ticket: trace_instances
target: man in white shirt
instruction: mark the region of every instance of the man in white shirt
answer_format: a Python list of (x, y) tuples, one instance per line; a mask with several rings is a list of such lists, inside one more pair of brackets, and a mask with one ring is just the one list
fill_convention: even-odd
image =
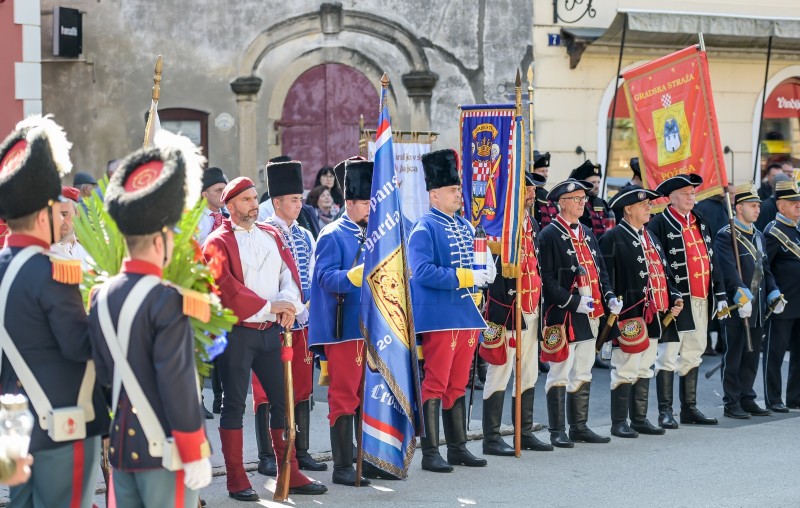
[[(257, 193), (253, 182), (244, 176), (231, 181), (224, 189), (221, 199), (231, 213), (230, 219), (225, 219), (220, 227), (210, 234), (203, 246), (204, 254), (219, 287), (222, 304), (231, 309), (240, 319), (228, 336), (228, 347), (217, 359), (225, 394), (220, 420), (220, 434), (227, 473), (227, 486), (230, 497), (243, 501), (255, 501), (259, 499), (252, 487), (243, 466), (243, 418), (251, 369), (265, 390), (271, 405), (270, 431), (278, 466), (282, 463), (285, 451), (284, 427), (285, 405), (280, 333), (282, 328), (293, 327), (297, 316), (305, 309), (300, 289), (301, 285), (295, 262), (279, 230), (272, 226), (256, 222), (258, 211)], [(322, 494), (328, 490), (324, 485), (314, 482), (302, 474), (292, 451), (290, 482), (290, 494)]]
[(207, 200), (207, 206), (199, 223), (197, 236), (198, 242), (202, 245), (210, 233), (221, 225), (224, 218), (229, 217), (221, 200), (221, 196), (224, 189), (228, 182), (221, 169), (217, 167), (210, 167), (203, 172), (201, 196)]
[(73, 220), (78, 213), (77, 208), (80, 197), (80, 192), (77, 188), (71, 187), (63, 187), (61, 193), (65, 200), (58, 204), (60, 207), (61, 216), (63, 220), (60, 230), (59, 241), (51, 245), (51, 251), (56, 254), (67, 259), (77, 260), (80, 261), (83, 269), (87, 271), (89, 267), (87, 261), (88, 253), (77, 240), (74, 229)]

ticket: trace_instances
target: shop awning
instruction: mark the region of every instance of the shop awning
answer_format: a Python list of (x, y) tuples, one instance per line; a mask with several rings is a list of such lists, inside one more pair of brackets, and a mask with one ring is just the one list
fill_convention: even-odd
[(602, 35), (591, 43), (595, 46), (620, 46), (626, 15), (628, 24), (625, 43), (625, 47), (667, 47), (682, 48), (698, 42), (698, 33), (703, 33), (707, 50), (732, 50), (746, 52), (763, 51), (767, 48), (769, 36), (773, 37), (772, 46), (773, 53), (787, 53), (800, 54), (800, 18), (746, 16), (668, 11), (631, 10), (619, 10), (610, 26)]

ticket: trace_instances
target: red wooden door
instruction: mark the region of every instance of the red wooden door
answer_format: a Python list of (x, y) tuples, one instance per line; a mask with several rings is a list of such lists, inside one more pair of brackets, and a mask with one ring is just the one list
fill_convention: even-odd
[(302, 162), (305, 188), (310, 190), (313, 186), (317, 171), (324, 166), (333, 166), (348, 157), (358, 154), (359, 126), (359, 116), (364, 114), (366, 128), (375, 128), (378, 116), (379, 98), (376, 89), (360, 71), (343, 64), (329, 63), (316, 66), (302, 73), (292, 85), (284, 102), (280, 124), (282, 153)]

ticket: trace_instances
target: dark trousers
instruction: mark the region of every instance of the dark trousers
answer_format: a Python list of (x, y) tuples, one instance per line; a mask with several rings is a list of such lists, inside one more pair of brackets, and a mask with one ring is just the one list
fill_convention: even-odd
[(755, 401), (756, 394), (753, 388), (757, 373), (763, 332), (762, 327), (750, 327), (753, 352), (747, 352), (746, 335), (742, 320), (729, 318), (721, 328), (726, 347), (722, 362), (723, 401), (726, 405), (739, 403), (742, 399)]
[(277, 325), (262, 331), (238, 326), (234, 326), (228, 337), (228, 347), (217, 359), (224, 391), (220, 419), (220, 428), (232, 430), (243, 428), (243, 417), (246, 405), (246, 400), (251, 371), (255, 374), (270, 400), (270, 428), (275, 429), (284, 429), (285, 405), (283, 370), (283, 364), (280, 357), (280, 329)]
[(765, 401), (767, 405), (783, 403), (782, 394), (782, 378), (781, 369), (786, 351), (790, 350), (790, 358), (786, 394), (786, 403), (800, 403), (800, 319), (770, 319), (767, 330), (767, 342), (764, 348), (763, 363), (765, 394)]

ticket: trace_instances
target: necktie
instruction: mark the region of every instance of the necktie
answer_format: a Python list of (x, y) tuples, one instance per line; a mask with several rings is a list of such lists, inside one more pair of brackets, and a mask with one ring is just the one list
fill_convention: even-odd
[(211, 212), (211, 215), (213, 219), (212, 230), (213, 231), (215, 230), (222, 225), (223, 218), (223, 214), (220, 212)]

